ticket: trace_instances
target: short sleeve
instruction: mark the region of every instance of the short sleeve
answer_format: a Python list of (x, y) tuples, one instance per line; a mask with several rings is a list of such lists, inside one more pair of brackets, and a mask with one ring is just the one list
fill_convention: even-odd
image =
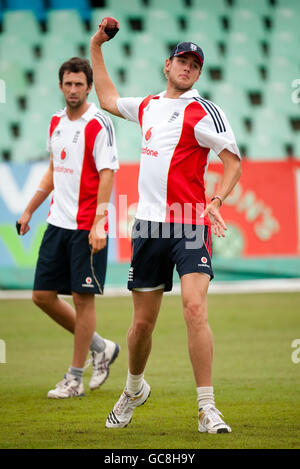
[(144, 98), (141, 97), (137, 98), (129, 97), (127, 98), (119, 98), (117, 101), (117, 106), (119, 111), (127, 120), (139, 123), (139, 108)]
[(111, 119), (106, 115), (101, 124), (102, 128), (99, 132), (95, 140), (93, 154), (97, 170), (100, 171), (103, 169), (111, 169), (115, 171), (119, 169), (118, 155), (117, 150), (114, 128)]
[(219, 107), (212, 103), (206, 105), (205, 109), (207, 113), (198, 123), (195, 127), (195, 136), (200, 146), (212, 149), (218, 156), (222, 150), (227, 149), (238, 156), (240, 159), (240, 154), (233, 131), (223, 111)]

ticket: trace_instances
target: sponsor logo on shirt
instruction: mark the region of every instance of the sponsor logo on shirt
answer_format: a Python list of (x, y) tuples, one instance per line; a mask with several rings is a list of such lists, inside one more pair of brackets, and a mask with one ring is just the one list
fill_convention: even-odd
[(145, 136), (145, 138), (144, 136), (146, 142), (148, 143), (151, 139), (153, 136), (153, 127), (151, 127), (146, 131)]
[(145, 155), (149, 156), (158, 157), (158, 151), (150, 149), (150, 148), (147, 147), (147, 146), (142, 148), (142, 154)]
[(60, 159), (63, 161), (66, 159), (67, 155), (65, 148), (62, 149), (64, 150), (62, 150), (60, 155)]

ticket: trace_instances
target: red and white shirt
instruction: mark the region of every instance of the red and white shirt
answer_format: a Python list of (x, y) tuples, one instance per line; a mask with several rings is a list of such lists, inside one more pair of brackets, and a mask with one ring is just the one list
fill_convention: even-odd
[[(176, 99), (170, 99), (165, 97), (166, 92), (144, 98), (119, 98), (117, 104), (119, 111), (126, 119), (139, 123), (142, 131), (142, 143), (139, 182), (139, 200), (136, 218), (152, 221), (203, 224), (202, 214), (206, 204), (205, 197), (204, 177), (209, 161), (209, 152), (211, 148), (217, 155), (226, 148), (240, 157), (239, 151), (234, 135), (225, 115), (217, 105), (200, 97), (197, 90), (189, 90)], [(208, 216), (203, 223), (210, 225)]]
[(47, 219), (48, 223), (62, 228), (90, 230), (96, 213), (99, 181), (99, 171), (106, 168), (115, 170), (119, 168), (114, 129), (110, 118), (101, 113), (92, 102), (87, 110), (78, 120), (72, 121), (67, 117), (66, 108), (53, 115), (50, 124), (47, 145), (47, 150), (53, 154), (54, 180), (54, 190), (49, 214)]

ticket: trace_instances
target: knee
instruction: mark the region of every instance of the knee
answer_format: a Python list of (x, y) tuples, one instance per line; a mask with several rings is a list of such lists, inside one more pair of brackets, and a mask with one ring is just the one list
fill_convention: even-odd
[(73, 292), (72, 295), (75, 308), (77, 313), (83, 312), (87, 309), (88, 311), (93, 303), (94, 299), (94, 295), (90, 294), (81, 294)]
[(190, 300), (184, 304), (184, 315), (187, 326), (195, 328), (202, 328), (207, 327), (208, 323), (207, 314), (206, 302), (204, 301), (202, 302)]
[(52, 292), (40, 291), (33, 291), (32, 294), (32, 299), (35, 305), (43, 309), (44, 308), (50, 305), (53, 300), (54, 297)]
[(134, 322), (131, 327), (129, 333), (137, 337), (141, 337), (141, 338), (150, 336), (152, 334), (154, 327), (154, 325), (146, 320), (141, 320)]

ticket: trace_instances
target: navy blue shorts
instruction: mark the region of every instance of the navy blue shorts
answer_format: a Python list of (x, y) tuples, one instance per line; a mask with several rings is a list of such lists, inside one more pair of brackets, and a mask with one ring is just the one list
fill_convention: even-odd
[(211, 263), (211, 254), (212, 244), (211, 231), (210, 227), (202, 225), (191, 225), (172, 223), (151, 222), (137, 219), (134, 224), (132, 234), (132, 259), (128, 277), (128, 289), (131, 290), (141, 288), (154, 288), (163, 285), (164, 291), (171, 291), (173, 283), (173, 271), (175, 266), (180, 277), (186, 274), (199, 272), (208, 274), (211, 280), (214, 276)]
[(107, 246), (97, 253), (91, 256), (91, 250), (88, 239), (89, 231), (85, 230), (71, 230), (57, 227), (49, 224), (45, 232), (40, 248), (35, 274), (34, 285), (33, 290), (53, 290), (63, 294), (71, 294), (72, 292), (85, 293), (102, 294), (104, 287), (107, 263)]

